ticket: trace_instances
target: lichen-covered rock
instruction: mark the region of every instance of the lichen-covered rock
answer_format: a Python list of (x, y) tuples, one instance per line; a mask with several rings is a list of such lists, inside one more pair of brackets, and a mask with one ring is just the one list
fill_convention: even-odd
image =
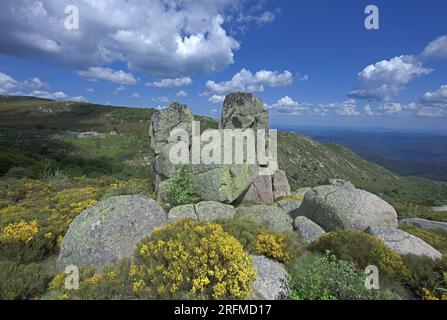
[(342, 186), (355, 188), (355, 187), (351, 182), (341, 179), (328, 179), (327, 182), (329, 185), (338, 186)]
[(284, 232), (293, 231), (293, 227), (292, 225), (293, 221), (291, 217), (283, 210), (276, 204), (271, 205), (259, 205), (244, 207), (239, 207), (236, 212), (235, 218), (242, 218), (251, 219), (254, 221), (259, 223), (269, 229), (273, 231)]
[(235, 209), (233, 206), (213, 201), (204, 201), (195, 205), (195, 211), (199, 221), (211, 221), (222, 218), (231, 219), (235, 216)]
[(261, 300), (278, 300), (287, 298), (288, 292), (286, 283), (287, 279), (287, 271), (283, 265), (275, 261), (269, 259), (264, 256), (259, 256), (251, 255), (257, 276), (250, 299)]
[(217, 219), (232, 219), (235, 214), (235, 209), (233, 206), (213, 201), (203, 201), (194, 205), (190, 204), (178, 206), (170, 210), (168, 215), (169, 221), (179, 220), (184, 219), (191, 219), (199, 221), (213, 221)]
[(249, 187), (256, 178), (258, 173), (258, 169), (256, 165), (244, 164), (242, 165), (224, 165), (220, 167), (197, 175), (197, 179), (198, 193), (201, 200), (208, 201), (215, 201), (225, 203), (232, 203), (242, 195)]
[(151, 118), (149, 133), (151, 140), (151, 146), (155, 153), (158, 154), (163, 146), (167, 144), (172, 130), (177, 129), (184, 129), (191, 134), (192, 126), (192, 122), (194, 119), (193, 115), (187, 105), (178, 104), (174, 102), (168, 108), (156, 111)]
[(284, 200), (280, 200), (276, 201), (276, 204), (284, 211), (293, 219), (295, 218), (295, 212), (297, 211), (301, 204), (301, 200), (285, 199)]
[(269, 129), (269, 118), (268, 111), (261, 100), (250, 93), (237, 92), (228, 94), (224, 100), (219, 127), (225, 129)]
[(186, 204), (188, 205), (183, 205), (175, 207), (170, 210), (168, 214), (168, 218), (170, 222), (173, 221), (179, 220), (188, 219), (198, 220), (194, 205), (192, 204)]
[(397, 228), (398, 224), (397, 219), (397, 214), (394, 208), (386, 202), (375, 195), (366, 191), (354, 188), (349, 185), (338, 186), (334, 185), (325, 185), (313, 188), (306, 192), (302, 203), (296, 213), (296, 216), (304, 216), (315, 222), (327, 231), (340, 230), (354, 230), (363, 231), (368, 227), (392, 227)]
[(432, 259), (439, 259), (443, 256), (440, 252), (422, 240), (412, 235), (401, 230), (395, 228), (385, 227), (369, 227), (366, 232), (379, 238), (389, 247), (398, 253), (402, 255), (409, 254), (420, 256), (426, 256)]
[(132, 256), (138, 244), (142, 238), (149, 236), (154, 228), (163, 226), (168, 220), (166, 214), (157, 202), (147, 197), (139, 195), (137, 196), (117, 196), (106, 199), (87, 209), (74, 219), (62, 241), (60, 252), (57, 262), (58, 266), (63, 267), (70, 265), (99, 267), (116, 260)]
[(286, 175), (284, 171), (279, 170), (274, 174), (272, 179), (273, 183), (272, 182), (273, 188), (273, 195), (274, 199), (276, 199), (282, 197), (291, 195), (291, 191), (289, 183)]
[(447, 223), (429, 220), (418, 218), (410, 218), (408, 219), (403, 219), (399, 221), (399, 224), (408, 224), (422, 229), (433, 230), (441, 230), (445, 232), (447, 232)]
[(313, 242), (317, 239), (323, 234), (325, 233), (324, 229), (309, 219), (303, 216), (298, 216), (294, 221), (293, 225), (297, 234), (305, 243), (309, 244)]

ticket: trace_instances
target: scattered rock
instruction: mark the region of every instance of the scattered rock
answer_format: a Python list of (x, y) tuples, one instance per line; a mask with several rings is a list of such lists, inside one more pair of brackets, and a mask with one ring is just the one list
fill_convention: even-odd
[(325, 233), (324, 229), (323, 229), (318, 225), (309, 219), (303, 216), (298, 216), (294, 221), (293, 225), (297, 234), (305, 243), (309, 244), (313, 242), (317, 239), (323, 234)]
[(339, 186), (355, 188), (355, 187), (351, 182), (341, 179), (327, 179), (328, 185)]
[(308, 187), (304, 187), (302, 188), (301, 188), (296, 191), (296, 195), (302, 198), (304, 198), (305, 193), (313, 188)]
[(409, 254), (420, 256), (426, 256), (432, 259), (438, 259), (442, 257), (442, 254), (431, 246), (422, 240), (412, 235), (401, 230), (395, 228), (385, 227), (368, 227), (366, 232), (379, 238), (389, 247), (398, 253), (402, 255)]
[(286, 288), (287, 272), (283, 265), (275, 261), (269, 259), (264, 256), (257, 256), (251, 255), (253, 263), (257, 276), (250, 299), (259, 300), (277, 300), (284, 299), (288, 296), (288, 292)]
[(429, 210), (432, 212), (447, 212), (447, 205), (445, 205), (441, 206), (431, 207)]
[(445, 232), (447, 232), (447, 223), (443, 222), (434, 221), (418, 218), (412, 218), (408, 219), (404, 219), (399, 221), (399, 224), (408, 224), (422, 229), (435, 230), (441, 230)]
[(160, 227), (167, 223), (167, 216), (163, 210), (157, 202), (145, 196), (138, 195), (136, 196), (119, 196), (106, 199), (87, 209), (74, 219), (63, 239), (57, 263), (61, 268), (70, 265), (100, 267), (110, 262), (123, 258), (132, 256), (138, 244), (142, 238), (149, 236), (155, 227)]
[(198, 220), (194, 205), (192, 204), (186, 204), (188, 205), (183, 205), (175, 207), (170, 210), (168, 214), (168, 218), (170, 222), (173, 221), (185, 219), (189, 219)]
[(259, 205), (244, 207), (239, 207), (236, 212), (235, 218), (246, 218), (251, 219), (261, 224), (267, 228), (274, 231), (282, 232), (293, 231), (293, 227), (292, 225), (293, 221), (291, 217), (283, 210), (276, 204), (271, 205)]
[(232, 219), (235, 214), (235, 208), (232, 206), (217, 202), (211, 201), (204, 201), (195, 205), (195, 211), (197, 215), (199, 221), (211, 221), (222, 218)]
[(381, 227), (392, 227), (397, 228), (398, 224), (397, 219), (397, 214), (393, 207), (386, 202), (375, 195), (366, 191), (347, 186), (324, 185), (312, 189), (306, 192), (302, 203), (296, 213), (297, 216), (304, 216), (310, 219), (319, 225), (327, 231), (346, 229), (364, 231), (368, 226)]

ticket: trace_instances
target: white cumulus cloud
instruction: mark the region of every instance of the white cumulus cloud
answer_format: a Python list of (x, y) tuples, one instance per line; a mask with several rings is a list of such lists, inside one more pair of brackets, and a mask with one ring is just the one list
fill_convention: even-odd
[(192, 79), (188, 77), (180, 77), (182, 78), (164, 79), (163, 79), (159, 81), (148, 82), (144, 85), (151, 87), (162, 88), (172, 88), (176, 87), (187, 86), (192, 84)]
[(206, 83), (207, 90), (216, 94), (223, 95), (233, 91), (243, 91), (260, 92), (264, 91), (265, 87), (276, 87), (289, 85), (293, 83), (293, 77), (292, 73), (286, 70), (282, 72), (277, 71), (261, 70), (253, 74), (250, 70), (243, 69), (234, 75), (231, 80), (217, 83), (209, 79)]
[(441, 36), (427, 45), (423, 51), (422, 55), (427, 58), (438, 59), (443, 59), (447, 58), (447, 36)]
[(116, 71), (110, 68), (96, 67), (92, 67), (86, 70), (78, 71), (78, 73), (80, 76), (92, 81), (104, 80), (123, 85), (133, 85), (138, 83), (133, 74), (126, 72), (122, 70)]
[[(64, 28), (66, 1), (12, 0), (3, 0), (0, 12), (0, 52), (15, 56), (47, 61), (78, 70), (85, 70), (91, 67), (103, 67), (115, 62), (125, 62), (131, 70), (137, 70), (156, 77), (175, 77), (198, 73), (209, 73), (224, 69), (234, 61), (234, 53), (239, 47), (239, 43), (225, 31), (224, 18), (235, 7), (233, 0), (132, 0), (128, 1), (116, 0), (71, 0), (68, 4), (78, 6), (80, 14), (80, 25), (78, 30), (68, 30)], [(261, 17), (259, 21), (267, 21), (273, 18), (267, 14)]]
[(405, 86), (407, 84), (416, 77), (429, 74), (432, 70), (422, 66), (421, 62), (417, 61), (413, 56), (400, 56), (387, 60), (383, 60), (374, 64), (369, 65), (358, 74), (359, 82), (358, 88), (350, 92), (350, 96), (357, 98), (368, 99), (373, 99), (381, 101), (386, 101), (394, 97), (396, 97)]

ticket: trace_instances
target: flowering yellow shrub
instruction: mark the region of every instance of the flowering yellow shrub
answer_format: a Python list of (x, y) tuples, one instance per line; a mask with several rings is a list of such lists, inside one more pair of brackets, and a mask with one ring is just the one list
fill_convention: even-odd
[(151, 237), (142, 241), (136, 253), (136, 262), (132, 265), (129, 273), (132, 279), (134, 291), (142, 298), (174, 299), (179, 298), (217, 299), (232, 298), (244, 298), (251, 292), (256, 273), (250, 256), (246, 253), (238, 240), (224, 231), (220, 225), (189, 220), (185, 220), (172, 223), (154, 231)]
[[(0, 234), (5, 230), (4, 237), (12, 240), (22, 238), (28, 241), (0, 243), (0, 258), (25, 263), (38, 261), (56, 252), (62, 238), (72, 220), (84, 210), (93, 205), (102, 197), (101, 181), (80, 179), (67, 181), (62, 184), (49, 181), (42, 181), (26, 179), (17, 180), (11, 179), (0, 181), (0, 197), (4, 197), (0, 202)], [(23, 221), (35, 221), (35, 227), (26, 225)]]
[(409, 271), (405, 265), (400, 255), (385, 245), (383, 241), (376, 237), (362, 232), (345, 230), (343, 231), (330, 232), (323, 235), (316, 240), (311, 249), (316, 249), (322, 253), (329, 251), (340, 259), (354, 262), (358, 268), (362, 270), (369, 265), (376, 265), (382, 274), (390, 278), (409, 278)]
[(255, 248), (256, 253), (262, 255), (272, 258), (280, 262), (286, 263), (290, 261), (291, 255), (287, 251), (286, 244), (286, 240), (284, 235), (275, 233), (263, 233), (258, 235), (256, 239)]
[(7, 225), (3, 230), (0, 236), (0, 241), (22, 241), (27, 242), (31, 241), (34, 237), (39, 231), (38, 223), (35, 220), (29, 223), (23, 220), (17, 223)]
[(446, 300), (447, 302), (447, 293), (442, 294), (440, 297), (438, 297), (433, 293), (429, 290), (425, 288), (423, 288), (423, 299), (426, 300)]

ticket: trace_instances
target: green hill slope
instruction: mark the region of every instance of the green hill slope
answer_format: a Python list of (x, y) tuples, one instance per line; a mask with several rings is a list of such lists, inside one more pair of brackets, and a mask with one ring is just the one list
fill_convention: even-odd
[[(53, 167), (59, 168), (73, 176), (87, 175), (91, 177), (105, 175), (124, 177), (148, 177), (149, 168), (145, 164), (150, 163), (152, 155), (148, 133), (149, 121), (154, 111), (152, 109), (116, 107), (72, 102), (62, 102), (26, 97), (0, 97), (0, 176), (6, 174), (14, 167), (23, 167), (30, 171), (33, 177), (37, 177), (42, 168), (50, 162)], [(286, 171), (293, 189), (321, 184), (328, 178), (340, 178), (352, 181), (356, 186), (374, 193), (390, 202), (405, 214), (422, 205), (446, 204), (447, 200), (447, 185), (429, 180), (401, 177), (378, 165), (365, 160), (347, 148), (334, 144), (321, 144), (309, 138), (289, 132), (279, 132), (278, 157), (281, 168)], [(216, 121), (205, 117), (197, 117), (202, 123), (202, 129), (216, 127)], [(80, 137), (78, 133), (90, 131), (98, 133)]]

